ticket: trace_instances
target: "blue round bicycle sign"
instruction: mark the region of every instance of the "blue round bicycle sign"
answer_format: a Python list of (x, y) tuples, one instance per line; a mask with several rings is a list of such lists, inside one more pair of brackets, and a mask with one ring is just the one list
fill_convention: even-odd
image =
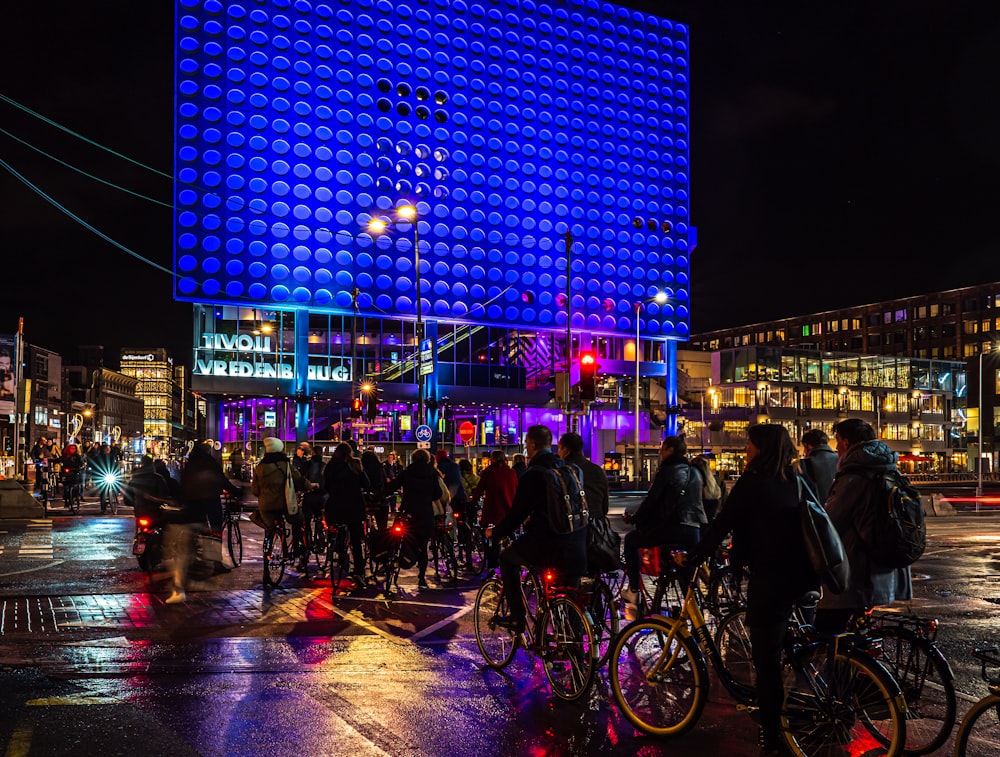
[(418, 442), (429, 442), (432, 437), (432, 429), (427, 425), (419, 425), (415, 431), (415, 437)]

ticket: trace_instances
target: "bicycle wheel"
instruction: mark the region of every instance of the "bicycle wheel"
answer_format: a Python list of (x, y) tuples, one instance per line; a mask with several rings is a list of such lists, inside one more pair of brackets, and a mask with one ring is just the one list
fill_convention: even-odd
[(264, 585), (274, 587), (279, 585), (284, 575), (286, 565), (287, 551), (286, 537), (283, 529), (278, 526), (269, 530), (265, 536), (263, 557), (264, 567)]
[(748, 581), (748, 575), (745, 569), (738, 567), (728, 566), (713, 573), (709, 583), (708, 592), (706, 597), (710, 611), (720, 620), (738, 611), (746, 609), (746, 601)]
[(753, 689), (756, 685), (756, 673), (752, 657), (752, 651), (749, 630), (746, 624), (746, 610), (739, 610), (726, 617), (721, 623), (715, 634), (715, 640), (723, 665), (735, 681), (748, 689)]
[(505, 616), (509, 614), (508, 603), (503, 594), (501, 582), (496, 578), (491, 578), (483, 584), (477, 594), (474, 607), (474, 622), (477, 644), (484, 658), (489, 666), (499, 670), (510, 663), (516, 651), (519, 641), (517, 637), (508, 630), (497, 626), (495, 620), (497, 616)]
[(585, 694), (591, 685), (596, 667), (596, 651), (591, 626), (582, 610), (569, 598), (558, 597), (551, 601), (543, 621), (543, 647), (540, 652), (546, 676), (556, 696), (566, 701), (575, 701)]
[(609, 658), (612, 645), (620, 629), (620, 616), (613, 592), (603, 579), (598, 578), (595, 582), (591, 595), (589, 610), (597, 653), (596, 668), (601, 668), (606, 664)]
[(874, 754), (898, 757), (904, 749), (906, 722), (899, 687), (885, 668), (862, 652), (841, 652), (830, 660), (825, 644), (807, 646), (800, 650), (793, 664), (794, 678), (787, 690), (785, 707), (782, 713), (782, 731), (793, 754), (803, 757), (844, 757), (861, 754)]
[(458, 562), (456, 554), (456, 546), (450, 533), (445, 532), (440, 535), (440, 549), (445, 565), (445, 572), (451, 582), (456, 582), (458, 577)]
[(955, 722), (957, 704), (952, 671), (939, 649), (926, 639), (905, 628), (884, 625), (875, 632), (882, 637), (882, 653), (878, 659), (889, 671), (899, 684), (907, 704), (906, 742), (904, 753), (911, 755), (930, 754), (942, 746), (948, 738)]
[(328, 571), (329, 565), (329, 555), (327, 534), (322, 519), (317, 517), (310, 521), (311, 534), (310, 541), (310, 550), (315, 560), (318, 569), (322, 572)]
[(957, 735), (955, 753), (956, 757), (994, 757), (1000, 753), (1000, 696), (988, 695), (973, 705), (963, 719)]
[(467, 551), (465, 556), (464, 565), (465, 568), (471, 575), (482, 576), (486, 569), (486, 560), (484, 539), (482, 530), (478, 526), (472, 528), (468, 537), (469, 543), (466, 548)]
[(224, 529), (226, 531), (225, 536), (228, 551), (234, 567), (239, 567), (242, 561), (243, 549), (242, 537), (240, 523), (238, 517), (234, 517), (230, 516), (227, 520)]
[(526, 613), (526, 637), (530, 639), (536, 638), (535, 627), (540, 615), (539, 608), (544, 602), (544, 593), (536, 575), (530, 570), (522, 571), (521, 587)]
[(675, 736), (685, 733), (695, 725), (702, 714), (708, 695), (708, 675), (700, 650), (689, 636), (673, 632), (678, 622), (655, 616), (635, 621), (624, 628), (613, 646), (609, 663), (612, 694), (619, 709), (637, 729), (654, 736)]

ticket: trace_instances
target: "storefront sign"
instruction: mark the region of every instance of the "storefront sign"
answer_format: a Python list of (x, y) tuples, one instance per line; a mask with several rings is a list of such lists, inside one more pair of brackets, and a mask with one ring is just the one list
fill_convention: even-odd
[[(206, 360), (195, 358), (194, 375), (251, 378), (293, 379), (294, 375), (293, 365), (284, 363), (278, 364), (246, 361)], [(351, 380), (349, 366), (309, 365), (307, 374), (310, 381), (320, 381), (347, 382)]]
[(146, 354), (125, 354), (121, 355), (121, 361), (132, 362), (153, 362), (155, 359), (155, 355), (151, 353)]

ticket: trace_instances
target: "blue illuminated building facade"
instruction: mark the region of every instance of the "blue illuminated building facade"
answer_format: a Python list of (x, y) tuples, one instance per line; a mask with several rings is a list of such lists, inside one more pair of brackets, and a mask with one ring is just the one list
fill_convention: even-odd
[[(565, 371), (567, 347), (598, 350), (605, 382), (603, 413), (622, 411), (611, 427), (625, 436), (639, 329), (640, 373), (654, 384), (644, 389), (643, 416), (676, 406), (674, 345), (689, 335), (689, 257), (697, 239), (689, 220), (687, 29), (678, 23), (607, 3), (518, 0), (342, 0), (338, 2), (179, 0), (177, 18), (175, 297), (196, 304), (195, 387), (208, 394), (292, 400), (287, 411), (273, 410), (276, 426), (314, 437), (333, 417), (314, 402), (348, 403), (362, 379), (377, 380), (385, 410), (406, 415), (415, 398), (417, 325), (431, 342), (425, 392), (434, 421), (442, 406), (466, 415), (473, 406), (493, 414), (493, 428), (515, 429), (514, 444), (529, 421), (514, 424), (499, 418), (502, 408), (530, 409), (541, 420), (550, 410), (556, 372)], [(580, 428), (598, 433), (612, 419), (592, 412)], [(415, 207), (417, 219), (398, 218), (402, 206)], [(383, 234), (370, 230), (373, 218), (388, 223)], [(670, 297), (663, 305), (651, 301), (661, 290)]]

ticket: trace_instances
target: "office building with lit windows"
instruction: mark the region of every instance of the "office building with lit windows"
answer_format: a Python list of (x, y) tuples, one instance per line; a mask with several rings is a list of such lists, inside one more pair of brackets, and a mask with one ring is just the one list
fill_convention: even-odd
[[(211, 402), (209, 433), (229, 446), (251, 447), (265, 435), (330, 440), (351, 436), (377, 445), (416, 444), (415, 427), (427, 424), (437, 444), (456, 444), (458, 424), (474, 421), (479, 446), (519, 446), (528, 425), (545, 422), (557, 433), (573, 426), (584, 432), (591, 456), (642, 445), (654, 460), (660, 434), (676, 425), (675, 345), (689, 336), (689, 272), (697, 235), (690, 222), (688, 32), (682, 24), (604, 2), (387, 2), (383, 0), (248, 7), (186, 0), (177, 13), (175, 298), (195, 304), (193, 386)], [(598, 400), (583, 412), (573, 396), (580, 350), (596, 351), (601, 379)], [(377, 393), (373, 418), (349, 417), (363, 387)]]

